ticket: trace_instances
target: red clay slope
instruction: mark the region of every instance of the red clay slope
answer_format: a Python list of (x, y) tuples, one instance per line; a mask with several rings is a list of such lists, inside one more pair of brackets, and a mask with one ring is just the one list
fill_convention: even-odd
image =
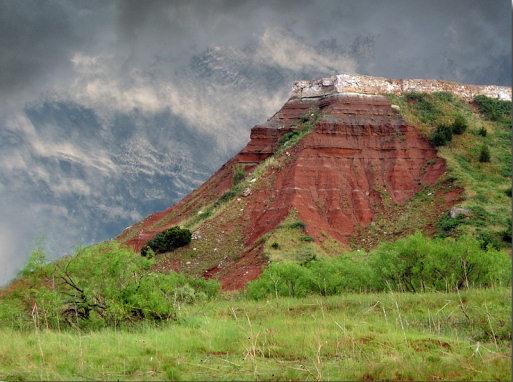
[[(383, 202), (383, 196), (386, 192), (395, 203), (402, 205), (424, 187), (434, 185), (446, 169), (444, 161), (436, 155), (436, 151), (414, 126), (408, 126), (384, 96), (337, 94), (327, 96), (289, 100), (265, 125), (254, 127), (251, 132), (251, 140), (243, 150), (223, 166), (199, 188), (174, 206), (150, 216), (141, 222), (125, 230), (117, 239), (138, 250), (157, 233), (179, 223), (219, 197), (231, 187), (234, 165), (243, 165), (249, 173), (259, 163), (273, 154), (282, 135), (293, 129), (302, 116), (313, 111), (321, 113), (321, 118), (313, 130), (294, 147), (282, 155), (281, 167), (270, 167), (259, 182), (252, 187), (251, 194), (243, 199), (243, 211), (231, 225), (241, 227), (244, 244), (241, 252), (235, 259), (223, 259), (223, 264), (206, 271), (203, 276), (220, 278), (224, 289), (242, 288), (248, 280), (257, 277), (265, 263), (259, 238), (279, 225), (292, 209), (296, 209), (300, 219), (305, 223), (307, 233), (317, 241), (326, 233), (345, 245), (358, 230), (369, 226)], [(186, 266), (176, 259), (173, 268), (182, 269)], [(455, 201), (448, 200), (448, 209)]]

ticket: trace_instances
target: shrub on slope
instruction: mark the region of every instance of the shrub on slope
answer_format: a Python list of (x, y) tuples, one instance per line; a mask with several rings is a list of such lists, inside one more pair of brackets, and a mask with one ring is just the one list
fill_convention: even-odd
[(311, 294), (330, 295), (352, 292), (377, 291), (384, 291), (388, 290), (416, 292), (425, 291), (448, 291), (471, 287), (485, 287), (510, 284), (511, 262), (509, 255), (491, 248), (482, 249), (479, 241), (466, 236), (456, 240), (452, 238), (442, 238), (431, 239), (418, 233), (392, 243), (386, 243), (367, 254), (358, 252), (333, 258), (321, 258), (302, 265), (294, 262), (286, 261), (272, 263), (263, 273), (260, 278), (247, 285), (247, 294), (250, 298), (259, 299), (269, 296), (285, 296), (300, 297)]

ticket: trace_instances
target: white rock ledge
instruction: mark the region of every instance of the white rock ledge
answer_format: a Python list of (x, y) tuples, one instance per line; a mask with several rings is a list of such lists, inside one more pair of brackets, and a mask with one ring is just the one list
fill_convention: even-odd
[(512, 91), (510, 87), (490, 85), (481, 85), (461, 84), (454, 82), (439, 80), (405, 79), (389, 79), (381, 77), (377, 77), (347, 74), (340, 74), (334, 76), (311, 81), (298, 81), (294, 83), (291, 93), (291, 98), (311, 98), (344, 93), (353, 93), (373, 95), (389, 93), (398, 94), (412, 91), (429, 93), (443, 91), (452, 93), (464, 99), (469, 101), (478, 95), (482, 95), (503, 100), (512, 100)]

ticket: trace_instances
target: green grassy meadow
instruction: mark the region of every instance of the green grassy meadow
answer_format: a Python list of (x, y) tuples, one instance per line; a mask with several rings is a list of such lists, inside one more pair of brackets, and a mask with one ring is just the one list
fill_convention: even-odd
[(85, 331), (45, 329), (44, 325), (23, 332), (5, 328), (0, 330), (0, 380), (75, 380), (79, 379), (110, 380), (368, 380), (396, 379), (401, 380), (511, 380), (511, 289), (505, 288), (464, 290), (457, 293), (405, 293), (353, 294), (327, 297), (281, 298), (258, 302), (250, 301), (237, 294), (224, 295), (217, 300), (181, 307), (177, 320), (155, 325), (146, 324), (123, 330), (111, 328), (94, 331)]

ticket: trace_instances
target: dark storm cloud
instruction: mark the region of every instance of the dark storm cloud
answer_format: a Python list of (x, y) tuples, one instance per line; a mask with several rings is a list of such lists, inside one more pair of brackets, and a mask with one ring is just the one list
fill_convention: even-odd
[(85, 1), (0, 0), (0, 211), (0, 284), (14, 275), (24, 261), (36, 237), (43, 235), (54, 257), (69, 252), (74, 243), (87, 243), (109, 238), (149, 212), (164, 208), (189, 192), (246, 142), (250, 127), (271, 115), (286, 99), (292, 81), (348, 72), (395, 77), (438, 78), (474, 83), (511, 84), (511, 6), (509, 1), (423, 1), (419, 0), (353, 1)]

